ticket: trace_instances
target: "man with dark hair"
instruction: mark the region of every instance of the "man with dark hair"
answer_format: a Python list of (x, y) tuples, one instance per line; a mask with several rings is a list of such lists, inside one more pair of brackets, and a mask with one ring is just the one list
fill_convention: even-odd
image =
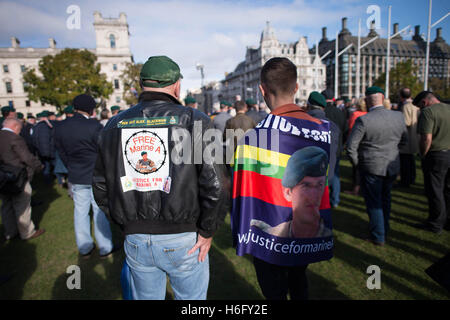
[(336, 124), (339, 129), (339, 133), (338, 146), (336, 150), (336, 162), (334, 168), (334, 176), (329, 180), (330, 194), (330, 205), (333, 207), (338, 207), (340, 200), (340, 192), (341, 188), (340, 179), (339, 166), (341, 155), (342, 150), (345, 142), (345, 138), (347, 134), (348, 130), (348, 122), (346, 119), (345, 113), (339, 109), (337, 107), (333, 102), (333, 92), (331, 89), (327, 89), (321, 92), (324, 96), (327, 104), (325, 108), (325, 114), (328, 119)]
[(51, 184), (53, 179), (52, 170), (53, 172), (52, 165), (55, 158), (55, 149), (53, 131), (54, 126), (48, 118), (49, 112), (45, 110), (39, 114), (38, 113), (39, 120), (33, 128), (31, 137), (34, 149), (36, 150), (39, 157), (44, 166), (43, 172), (44, 180), (47, 184)]
[(435, 233), (441, 233), (442, 229), (449, 225), (450, 193), (450, 105), (442, 103), (439, 100), (432, 92), (427, 91), (423, 91), (414, 98), (413, 104), (419, 107), (421, 111), (418, 121), (419, 147), (422, 160), (422, 168), (424, 176), (424, 185), (429, 207), (429, 216), (425, 223), (419, 227)]
[(416, 171), (415, 156), (418, 152), (418, 146), (417, 123), (420, 109), (412, 104), (411, 91), (409, 88), (402, 88), (399, 92), (399, 96), (400, 100), (399, 109), (403, 114), (408, 132), (408, 143), (400, 149), (400, 168), (401, 186), (405, 187), (409, 187), (409, 185), (414, 183), (416, 178)]
[(392, 185), (395, 180), (400, 168), (399, 150), (407, 141), (407, 134), (406, 127), (403, 117), (399, 112), (388, 110), (383, 107), (384, 92), (381, 88), (374, 86), (366, 89), (366, 102), (368, 113), (356, 119), (348, 140), (347, 152), (353, 165), (359, 167), (361, 174), (361, 187), (364, 198), (369, 219), (369, 237), (367, 241), (380, 246), (384, 246), (389, 228), (389, 223), (391, 207), (391, 193)]
[[(247, 108), (246, 102), (239, 100), (234, 103), (234, 106), (237, 113), (236, 116), (227, 120), (223, 134), (223, 139), (226, 143), (226, 147), (231, 147), (231, 141), (226, 139), (234, 138), (233, 150), (235, 150), (237, 146), (237, 141), (239, 141), (245, 133), (247, 131), (255, 127), (256, 123), (253, 119), (246, 114)], [(227, 159), (226, 163), (229, 163), (229, 159)], [(228, 132), (227, 130), (233, 130)], [(232, 154), (230, 151), (228, 154)]]
[(246, 115), (251, 118), (252, 118), (255, 123), (257, 124), (262, 120), (264, 119), (267, 114), (264, 111), (264, 114), (259, 112), (257, 104), (252, 98), (250, 98), (245, 101), (247, 108)]
[(223, 133), (225, 129), (226, 122), (233, 117), (229, 114), (228, 110), (229, 112), (230, 103), (226, 101), (220, 101), (220, 112), (214, 117), (213, 122), (215, 128), (220, 130)]
[(90, 118), (96, 106), (95, 100), (89, 95), (82, 94), (75, 97), (73, 101), (73, 105), (75, 112), (73, 117), (68, 118), (55, 127), (55, 142), (56, 148), (64, 164), (68, 171), (68, 180), (72, 185), (72, 189), (74, 204), (74, 225), (76, 242), (80, 255), (85, 259), (89, 258), (96, 247), (91, 235), (91, 226), (89, 213), (92, 205), (95, 237), (99, 250), (100, 257), (105, 258), (109, 257), (113, 251), (112, 235), (109, 222), (103, 211), (98, 206), (94, 198), (92, 188), (94, 167), (97, 156), (97, 142), (99, 134), (103, 127), (96, 119)]
[[(322, 121), (309, 115), (297, 105), (294, 104), (295, 95), (298, 89), (297, 76), (297, 67), (289, 59), (277, 57), (271, 59), (266, 62), (261, 71), (261, 82), (259, 86), (264, 100), (272, 113), (266, 118), (269, 124), (272, 118), (281, 119), (286, 122), (286, 118), (293, 118), (296, 120), (306, 120), (318, 125), (322, 124)], [(289, 291), (291, 299), (308, 299), (308, 286), (307, 282), (306, 271), (308, 264), (289, 266), (271, 263), (271, 257), (266, 257), (263, 259), (253, 256), (253, 262), (257, 276), (258, 282), (266, 299), (285, 300)], [(261, 145), (257, 142), (255, 147), (259, 148), (265, 145), (265, 148), (270, 151), (280, 152), (275, 144), (268, 147), (264, 141), (260, 141)], [(234, 216), (242, 216), (246, 214), (239, 211), (241, 207), (236, 203), (233, 212)], [(234, 188), (233, 193), (240, 193), (246, 185), (234, 184)], [(266, 186), (262, 185), (258, 188), (263, 188)], [(295, 142), (300, 144), (300, 139)]]

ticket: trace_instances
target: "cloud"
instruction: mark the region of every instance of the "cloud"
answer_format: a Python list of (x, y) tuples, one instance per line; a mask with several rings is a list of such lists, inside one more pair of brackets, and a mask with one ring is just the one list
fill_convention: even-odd
[(125, 2), (121, 0), (99, 1), (80, 0), (75, 3), (82, 9), (82, 29), (75, 32), (65, 29), (65, 21), (68, 16), (64, 11), (74, 1), (62, 1), (51, 0), (43, 2), (0, 2), (0, 26), (2, 33), (0, 40), (9, 44), (9, 36), (18, 35), (20, 39), (43, 39), (43, 46), (47, 45), (46, 37), (54, 36), (58, 42), (58, 46), (95, 48), (95, 33), (92, 25), (94, 11), (100, 11), (104, 17), (118, 17), (120, 12), (126, 12), (130, 31), (130, 47), (136, 62), (145, 62), (150, 55), (168, 55), (178, 62), (184, 76), (183, 88), (199, 87), (200, 83), (200, 73), (195, 67), (196, 63), (204, 64), (206, 81), (223, 79), (224, 73), (233, 71), (240, 62), (244, 60), (247, 46), (258, 47), (261, 33), (269, 20), (280, 42), (295, 42), (302, 36), (308, 36), (309, 46), (313, 45), (312, 39), (320, 39), (320, 27), (333, 24), (340, 27), (340, 19), (347, 14), (349, 10), (356, 10), (359, 6), (355, 2), (346, 0), (349, 4), (327, 6), (318, 1), (283, 1), (171, 0), (167, 1), (139, 0)]

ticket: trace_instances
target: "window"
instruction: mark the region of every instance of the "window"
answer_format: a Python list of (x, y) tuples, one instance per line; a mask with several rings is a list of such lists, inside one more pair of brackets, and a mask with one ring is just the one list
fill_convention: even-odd
[(8, 101), (8, 103), (9, 107), (13, 108), (14, 106), (14, 104), (12, 100)]
[(23, 82), (23, 88), (26, 93), (26, 90), (29, 86), (30, 85), (26, 82)]
[(116, 96), (116, 103), (120, 103), (121, 101), (121, 97), (120, 96)]
[(113, 64), (113, 70), (116, 71), (117, 71), (117, 64)]
[(21, 65), (20, 68), (21, 68), (21, 72), (24, 73), (26, 72), (26, 68), (25, 65)]
[(26, 100), (25, 105), (26, 103), (26, 107), (30, 107), (31, 106), (30, 101), (31, 100)]
[(114, 80), (114, 85), (115, 89), (119, 89), (119, 80), (117, 79)]
[(3, 65), (3, 71), (6, 73), (10, 72), (9, 71), (8, 65)]
[(11, 82), (6, 82), (6, 89), (7, 93), (12, 93), (12, 86)]
[(109, 36), (110, 42), (110, 47), (112, 48), (116, 48), (115, 36), (112, 34)]

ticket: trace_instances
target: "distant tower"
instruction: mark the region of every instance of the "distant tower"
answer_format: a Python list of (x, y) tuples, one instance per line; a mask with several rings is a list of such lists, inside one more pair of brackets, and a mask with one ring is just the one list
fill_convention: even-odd
[(112, 18), (103, 18), (101, 14), (97, 10), (94, 14), (94, 27), (96, 35), (96, 49), (98, 55), (105, 54), (130, 54), (129, 43), (129, 33), (127, 19), (125, 12), (120, 14), (118, 19)]
[(101, 66), (101, 72), (106, 74), (107, 78), (112, 84), (114, 89), (113, 93), (106, 102), (106, 107), (110, 107), (113, 105), (119, 105), (123, 109), (128, 107), (123, 99), (124, 85), (121, 80), (121, 76), (126, 67), (126, 64), (134, 61), (129, 46), (129, 32), (126, 14), (121, 12), (118, 18), (103, 18), (101, 14), (97, 10), (94, 14), (94, 27), (96, 35), (96, 47), (95, 52), (97, 56), (97, 61)]

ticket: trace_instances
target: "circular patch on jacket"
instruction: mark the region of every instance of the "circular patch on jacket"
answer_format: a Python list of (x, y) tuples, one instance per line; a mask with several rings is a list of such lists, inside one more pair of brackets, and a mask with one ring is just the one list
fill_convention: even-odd
[(158, 135), (157, 133), (147, 130), (142, 130), (136, 132), (129, 137), (125, 144), (124, 156), (127, 162), (136, 172), (147, 175), (158, 171), (163, 166), (166, 161), (167, 153), (167, 149), (162, 139)]

